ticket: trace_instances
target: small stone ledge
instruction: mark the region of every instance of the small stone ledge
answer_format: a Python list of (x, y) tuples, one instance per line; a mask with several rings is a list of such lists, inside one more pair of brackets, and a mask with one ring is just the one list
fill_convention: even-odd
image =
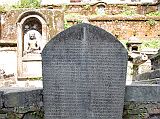
[[(11, 87), (7, 88), (0, 88), (0, 119), (11, 118), (9, 119), (14, 119), (18, 117), (22, 118), (20, 119), (25, 119), (29, 117), (35, 117), (35, 119), (43, 119), (43, 89), (41, 88), (24, 88), (14, 87)], [(124, 115), (123, 119), (131, 119), (137, 117), (143, 118), (145, 119), (149, 119), (155, 116), (160, 116), (160, 86), (158, 85), (129, 85), (131, 86), (126, 86), (125, 96), (124, 111)]]
[[(115, 21), (113, 20), (117, 21), (115, 20), (122, 21), (147, 21), (151, 19), (156, 20), (154, 21), (159, 21), (160, 19), (160, 17), (158, 16), (146, 16), (142, 15), (134, 16), (130, 16), (116, 15), (106, 15), (108, 16), (104, 15), (99, 16), (101, 15), (97, 16), (99, 15), (93, 15), (92, 17), (92, 15), (85, 18), (89, 21)], [(66, 18), (67, 21), (77, 21), (77, 18), (80, 18), (78, 17), (76, 18)]]
[(7, 88), (0, 88), (0, 119), (41, 119), (43, 112), (43, 99), (42, 88), (27, 88), (13, 87), (9, 87)]
[(8, 87), (10, 88), (0, 88), (0, 96), (1, 94), (0, 101), (0, 106), (1, 110), (6, 112), (11, 111), (19, 113), (25, 113), (29, 111), (35, 111), (40, 109), (43, 105), (43, 98), (42, 89), (32, 88), (14, 88)]
[(126, 86), (125, 97), (125, 102), (129, 102), (127, 101), (132, 102), (130, 101), (137, 102), (160, 102), (160, 85), (154, 84), (144, 84), (146, 85), (142, 84), (144, 85), (137, 84), (139, 85), (134, 85)]

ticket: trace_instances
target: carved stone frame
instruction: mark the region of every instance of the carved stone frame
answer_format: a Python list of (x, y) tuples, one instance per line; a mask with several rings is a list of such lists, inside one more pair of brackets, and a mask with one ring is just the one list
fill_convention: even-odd
[[(23, 53), (23, 33), (22, 29), (23, 31), (22, 27), (26, 20), (30, 18), (36, 18), (41, 22), (42, 26), (42, 39), (47, 42), (47, 25), (46, 21), (42, 16), (40, 13), (33, 11), (27, 11), (29, 12), (25, 12), (20, 15), (17, 22), (17, 79), (23, 77), (23, 61), (22, 57)], [(41, 61), (41, 56), (38, 60)], [(44, 45), (46, 44), (42, 44)], [(41, 46), (43, 47), (45, 46)], [(38, 59), (34, 59), (36, 60)]]

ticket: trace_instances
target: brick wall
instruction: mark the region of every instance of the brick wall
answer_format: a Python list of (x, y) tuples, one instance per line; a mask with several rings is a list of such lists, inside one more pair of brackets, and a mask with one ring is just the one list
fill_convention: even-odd
[[(122, 40), (128, 40), (128, 38), (134, 35), (136, 35), (137, 38), (149, 40), (153, 38), (156, 39), (156, 38), (160, 38), (160, 17), (155, 17), (137, 16), (128, 17), (126, 16), (100, 16), (98, 17), (89, 17), (87, 18), (89, 22), (90, 23), (97, 26), (102, 28), (111, 33), (119, 39)], [(71, 18), (67, 19), (69, 25), (72, 26), (73, 24), (77, 24), (78, 19), (74, 18)], [(156, 22), (154, 23), (152, 25), (152, 22)]]

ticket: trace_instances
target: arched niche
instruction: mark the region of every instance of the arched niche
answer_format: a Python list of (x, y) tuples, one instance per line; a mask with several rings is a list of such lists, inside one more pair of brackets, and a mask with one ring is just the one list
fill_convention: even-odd
[(42, 73), (41, 68), (41, 52), (43, 48), (47, 42), (47, 25), (46, 21), (43, 16), (43, 15), (37, 12), (33, 11), (28, 11), (30, 12), (25, 12), (21, 14), (18, 18), (17, 23), (17, 77), (18, 79), (25, 78), (41, 77)]
[(33, 55), (41, 53), (42, 47), (43, 44), (41, 43), (43, 42), (42, 35), (42, 25), (39, 19), (38, 19), (34, 17), (30, 17), (32, 18), (28, 18), (24, 23), (22, 26), (23, 39), (22, 40), (22, 46), (23, 56), (31, 54), (35, 54)]
[(97, 4), (97, 6), (96, 11), (98, 15), (105, 15), (106, 5), (105, 3), (101, 3)]

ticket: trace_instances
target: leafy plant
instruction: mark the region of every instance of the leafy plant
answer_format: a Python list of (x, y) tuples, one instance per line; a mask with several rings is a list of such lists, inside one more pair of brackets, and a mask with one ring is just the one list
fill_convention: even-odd
[(120, 15), (129, 16), (133, 16), (138, 15), (135, 10), (127, 10), (121, 13), (120, 14)]
[(160, 16), (160, 11), (155, 11), (157, 12), (151, 12), (145, 15), (148, 16)]
[(83, 6), (84, 9), (89, 10), (91, 6), (88, 4), (87, 4)]
[(82, 23), (82, 20), (78, 19), (80, 20), (76, 20), (77, 23)]
[(126, 4), (124, 4), (123, 7), (123, 12), (119, 14), (122, 15), (127, 16), (131, 16), (138, 15), (135, 10), (136, 9), (132, 9)]
[(151, 26), (152, 26), (156, 25), (156, 21), (154, 19), (150, 19), (147, 21), (145, 22), (147, 23)]
[(142, 40), (142, 49), (147, 48), (152, 48), (159, 49), (160, 47), (160, 39), (150, 39), (146, 40)]
[(64, 29), (66, 29), (70, 27), (72, 26), (68, 24), (67, 20), (64, 20)]
[(13, 6), (13, 8), (39, 8), (40, 6), (40, 1), (38, 0), (20, 0), (20, 2), (16, 5)]
[(6, 11), (5, 7), (0, 5), (0, 13), (2, 13), (6, 12)]

